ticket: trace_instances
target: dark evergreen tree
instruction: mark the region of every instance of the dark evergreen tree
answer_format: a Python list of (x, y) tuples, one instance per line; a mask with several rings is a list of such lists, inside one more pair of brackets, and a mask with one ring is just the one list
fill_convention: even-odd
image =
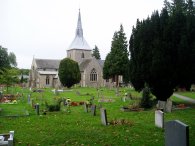
[(131, 53), (130, 68), (130, 75), (131, 81), (134, 86), (136, 90), (140, 91), (144, 88), (144, 84), (147, 83), (150, 88), (152, 93), (160, 100), (165, 100), (171, 96), (175, 87), (179, 85), (188, 88), (194, 82), (195, 82), (193, 74), (194, 74), (194, 53), (195, 35), (194, 31), (195, 27), (193, 9), (194, 9), (193, 5), (189, 1), (190, 6), (183, 0), (173, 0), (172, 3), (166, 1), (165, 6), (162, 10), (160, 16), (157, 11), (145, 20), (141, 21), (137, 21), (136, 27), (133, 28), (132, 33), (130, 40), (130, 46), (129, 48)]
[(10, 67), (10, 64), (9, 59), (7, 49), (0, 46), (0, 69), (6, 68)]
[(81, 78), (81, 76), (79, 68), (78, 63), (68, 58), (64, 58), (66, 59), (61, 60), (59, 67), (59, 73), (58, 73), (60, 81), (61, 82), (63, 86), (70, 88), (73, 85), (80, 82)]
[(114, 78), (116, 82), (116, 86), (118, 86), (118, 76), (121, 75), (123, 76), (124, 81), (128, 81), (128, 76), (129, 78), (128, 71), (129, 71), (128, 68), (129, 61), (128, 57), (127, 42), (123, 27), (121, 24), (119, 31), (114, 33), (114, 34), (111, 47), (111, 52), (107, 55), (104, 66), (103, 71), (104, 76), (103, 77), (107, 79), (110, 78)]
[(96, 57), (95, 58), (100, 60), (101, 59), (99, 50), (97, 46), (95, 44), (95, 48), (93, 49), (92, 56)]

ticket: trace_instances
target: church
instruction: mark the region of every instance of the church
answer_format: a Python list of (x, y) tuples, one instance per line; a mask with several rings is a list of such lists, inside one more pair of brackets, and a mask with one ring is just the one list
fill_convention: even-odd
[[(85, 39), (83, 35), (83, 32), (81, 18), (80, 9), (79, 11), (77, 25), (76, 30), (75, 37), (67, 50), (67, 57), (77, 62), (78, 62), (81, 75), (81, 79), (80, 84), (81, 87), (96, 87), (109, 86), (112, 84), (112, 80), (104, 80), (103, 77), (103, 69), (104, 61), (102, 60), (97, 60), (96, 58), (92, 57), (92, 50)], [(38, 88), (51, 87), (56, 88), (60, 88), (61, 84), (59, 80), (58, 73), (59, 65), (61, 60), (45, 59), (43, 59), (33, 58), (29, 78), (29, 87)]]

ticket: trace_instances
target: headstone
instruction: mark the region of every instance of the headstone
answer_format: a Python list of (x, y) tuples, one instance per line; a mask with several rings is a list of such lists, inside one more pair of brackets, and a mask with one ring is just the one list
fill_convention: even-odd
[(166, 101), (162, 101), (158, 100), (157, 106), (157, 110), (164, 110), (166, 105)]
[(91, 112), (94, 117), (96, 114), (96, 105), (92, 105), (91, 108)]
[(171, 99), (167, 99), (167, 101), (165, 107), (165, 111), (170, 113), (172, 110), (172, 103)]
[(32, 99), (31, 102), (33, 109), (34, 107), (34, 99)]
[(85, 112), (88, 112), (88, 104), (84, 103), (84, 108)]
[(36, 112), (38, 116), (39, 114), (39, 104), (37, 102), (36, 107)]
[(165, 123), (165, 146), (189, 146), (189, 126), (183, 123), (178, 120), (174, 120), (176, 121), (170, 121)]
[(28, 103), (29, 105), (31, 101), (30, 98), (30, 93), (28, 96)]
[(106, 109), (102, 108), (100, 109), (101, 117), (101, 121), (103, 125), (107, 125), (108, 124), (107, 121), (107, 116)]
[(160, 110), (156, 110), (155, 113), (155, 126), (159, 127), (160, 128), (164, 128), (164, 112), (163, 112)]

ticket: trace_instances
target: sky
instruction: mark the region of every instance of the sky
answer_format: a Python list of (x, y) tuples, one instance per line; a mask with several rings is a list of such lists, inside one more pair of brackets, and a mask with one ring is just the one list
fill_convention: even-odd
[(92, 49), (93, 49), (95, 45), (99, 48), (101, 59), (105, 59), (106, 55), (110, 52), (112, 39), (114, 32), (119, 30), (122, 23), (128, 42), (131, 34), (132, 28), (136, 23), (136, 19), (144, 20), (156, 10), (161, 11), (164, 0), (0, 0), (0, 46), (8, 49), (8, 52), (14, 52), (17, 58), (18, 68), (23, 68), (30, 69), (33, 58), (52, 59), (62, 59), (66, 57), (66, 51), (75, 37), (75, 34), (79, 9), (80, 9), (84, 37)]

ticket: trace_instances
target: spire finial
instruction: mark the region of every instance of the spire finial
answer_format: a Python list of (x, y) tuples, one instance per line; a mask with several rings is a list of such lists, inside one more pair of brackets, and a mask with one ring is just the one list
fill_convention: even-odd
[(76, 36), (83, 37), (83, 32), (81, 19), (80, 8), (79, 8), (78, 21), (77, 23)]

